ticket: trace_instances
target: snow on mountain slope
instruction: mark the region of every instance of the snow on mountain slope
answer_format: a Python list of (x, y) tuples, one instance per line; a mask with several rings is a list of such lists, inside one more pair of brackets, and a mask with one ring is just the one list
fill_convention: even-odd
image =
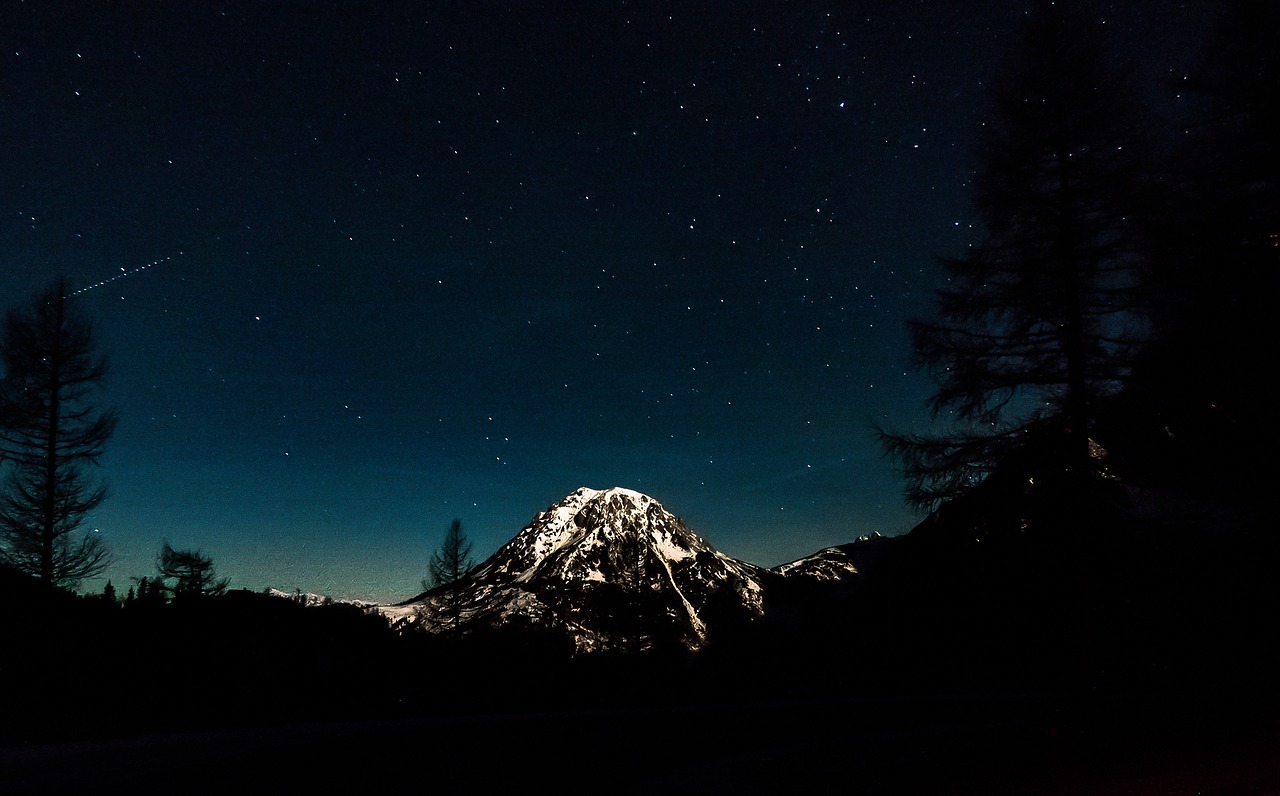
[(786, 577), (807, 577), (825, 581), (839, 580), (858, 573), (858, 568), (847, 552), (839, 547), (829, 547), (804, 558), (775, 567), (771, 571)]
[(313, 607), (334, 604), (348, 604), (363, 608), (375, 607), (377, 603), (354, 599), (335, 599), (325, 595), (297, 590), (290, 592), (271, 587), (264, 590), (265, 594), (273, 597), (291, 600), (307, 607)]
[[(766, 569), (722, 555), (652, 497), (624, 488), (598, 490), (582, 487), (537, 515), (519, 534), (466, 576), (460, 584), (458, 612), (463, 625), (477, 622), (495, 626), (517, 623), (560, 629), (572, 635), (579, 649), (642, 648), (663, 641), (675, 641), (695, 649), (706, 643), (708, 616), (733, 614), (751, 619), (763, 615), (763, 581), (770, 576)], [(390, 618), (403, 623), (422, 622), (429, 631), (449, 627), (451, 591), (436, 588), (404, 604), (383, 609)]]

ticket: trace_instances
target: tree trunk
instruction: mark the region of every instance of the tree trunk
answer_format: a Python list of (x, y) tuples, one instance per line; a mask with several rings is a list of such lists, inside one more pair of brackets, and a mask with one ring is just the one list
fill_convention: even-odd
[(55, 310), (54, 341), (50, 354), (50, 382), (49, 407), (44, 469), (45, 483), (42, 508), (41, 569), (41, 578), (49, 586), (54, 585), (54, 550), (59, 428), (60, 424), (61, 379), (63, 348), (62, 340), (64, 313), (64, 300), (61, 296), (56, 299)]

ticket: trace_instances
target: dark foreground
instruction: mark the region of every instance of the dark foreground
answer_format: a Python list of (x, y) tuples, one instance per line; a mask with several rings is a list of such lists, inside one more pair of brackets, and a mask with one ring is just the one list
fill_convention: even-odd
[(708, 793), (762, 794), (827, 790), (872, 794), (1280, 794), (1280, 730), (1263, 722), (1202, 712), (1179, 723), (1176, 709), (1156, 715), (1137, 705), (1069, 705), (1044, 697), (948, 697), (927, 699), (845, 700), (660, 709), (393, 719), (160, 735), (0, 749), (0, 793), (132, 793), (356, 792), (391, 787), (437, 793), (541, 792)]

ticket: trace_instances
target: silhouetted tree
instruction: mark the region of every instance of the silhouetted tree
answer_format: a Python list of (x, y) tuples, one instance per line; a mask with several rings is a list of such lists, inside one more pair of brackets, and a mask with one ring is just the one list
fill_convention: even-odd
[(1272, 5), (1236, 1), (1222, 4), (1221, 17), (1201, 64), (1177, 88), (1190, 94), (1196, 109), (1176, 154), (1179, 180), (1172, 185), (1175, 201), (1166, 222), (1153, 236), (1164, 245), (1151, 276), (1161, 290), (1160, 321), (1162, 334), (1185, 334), (1214, 342), (1213, 356), (1232, 355), (1231, 348), (1263, 342), (1274, 345), (1274, 335), (1258, 334), (1270, 328), (1268, 315), (1280, 280), (1280, 149), (1280, 107), (1274, 98), (1280, 93), (1280, 48), (1276, 47), (1275, 32), (1280, 22), (1280, 9)]
[(108, 580), (103, 588), (102, 599), (109, 604), (114, 605), (117, 603), (117, 597), (116, 592), (111, 580)]
[(6, 368), (0, 390), (0, 456), (6, 463), (0, 490), (0, 555), (7, 562), (49, 584), (72, 587), (105, 568), (109, 553), (97, 534), (75, 534), (85, 515), (97, 507), (105, 497), (105, 488), (94, 484), (88, 468), (96, 463), (117, 423), (116, 410), (99, 408), (93, 398), (106, 372), (105, 360), (96, 354), (91, 325), (68, 303), (66, 282), (59, 279), (23, 311), (12, 310), (5, 316), (0, 353)]
[(160, 578), (151, 578), (147, 576), (131, 576), (134, 586), (130, 588), (131, 593), (136, 592), (133, 605), (138, 606), (163, 604), (165, 599), (164, 584)]
[(648, 548), (638, 532), (621, 532), (615, 541), (618, 584), (626, 595), (627, 603), (627, 620), (621, 626), (630, 637), (627, 641), (631, 651), (638, 651), (643, 648), (646, 625), (646, 609), (649, 602), (647, 571)]
[(1058, 4), (1043, 3), (1029, 17), (1011, 67), (1000, 72), (991, 90), (992, 114), (984, 123), (975, 185), (977, 206), (985, 221), (985, 239), (962, 256), (944, 261), (948, 285), (937, 292), (936, 320), (911, 322), (915, 356), (939, 384), (930, 408), (958, 422), (952, 431), (931, 437), (880, 433), (888, 451), (904, 461), (909, 501), (924, 508), (961, 493), (981, 480), (1005, 454), (1032, 439), (1047, 440), (1063, 470), (1078, 473), (1091, 470), (1089, 437), (1099, 398), (1117, 390), (1141, 341), (1140, 237), (1135, 218), (1143, 202), (1143, 172), (1135, 158), (1141, 148), (1129, 111), (1133, 101), (1124, 70), (1114, 66), (1101, 36), (1102, 26)]
[(1159, 251), (1149, 275), (1158, 300), (1155, 319), (1161, 339), (1148, 355), (1139, 374), (1147, 411), (1158, 418), (1154, 426), (1167, 437), (1153, 463), (1215, 489), (1228, 485), (1262, 502), (1269, 494), (1270, 470), (1255, 466), (1256, 452), (1276, 445), (1270, 367), (1279, 347), (1272, 312), (1280, 281), (1280, 131), (1280, 56), (1275, 33), (1280, 23), (1280, 9), (1272, 4), (1222, 3), (1221, 18), (1200, 66), (1176, 87), (1188, 94), (1195, 110), (1180, 136), (1166, 214), (1151, 236)]
[[(166, 541), (157, 560), (160, 577), (167, 590), (177, 599), (219, 595), (225, 591), (229, 581), (225, 579), (217, 579), (211, 557), (203, 556), (200, 551), (174, 550)], [(168, 579), (174, 579), (172, 586), (167, 584)]]
[(463, 531), (460, 519), (453, 519), (439, 548), (432, 554), (429, 564), (429, 583), (423, 583), (431, 588), (442, 588), (439, 597), (447, 627), (455, 632), (460, 628), (462, 601), (461, 589), (462, 579), (474, 565), (470, 556), (472, 544)]

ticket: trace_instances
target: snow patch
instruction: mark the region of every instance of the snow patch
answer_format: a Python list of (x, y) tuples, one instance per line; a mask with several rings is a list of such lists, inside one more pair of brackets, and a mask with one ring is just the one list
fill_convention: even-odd
[(652, 546), (661, 558), (673, 562), (681, 561), (694, 557), (694, 553), (690, 550), (675, 544), (669, 536), (655, 532), (651, 532)]

